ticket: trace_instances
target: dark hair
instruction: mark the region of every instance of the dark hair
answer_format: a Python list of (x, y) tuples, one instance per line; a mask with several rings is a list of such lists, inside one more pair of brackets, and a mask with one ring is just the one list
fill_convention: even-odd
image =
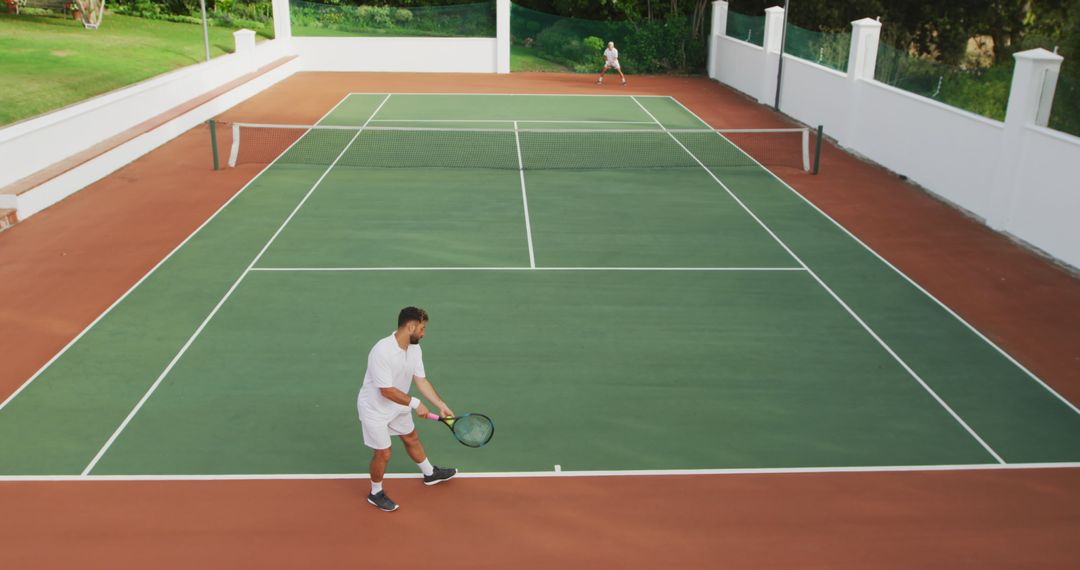
[(402, 309), (399, 314), (398, 319), (398, 326), (399, 328), (412, 321), (426, 322), (430, 319), (426, 311), (416, 307), (410, 306)]

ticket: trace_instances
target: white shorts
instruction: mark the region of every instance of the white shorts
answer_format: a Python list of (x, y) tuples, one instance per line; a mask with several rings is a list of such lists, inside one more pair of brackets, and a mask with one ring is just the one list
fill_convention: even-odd
[(358, 408), (358, 413), (362, 427), (364, 444), (369, 447), (377, 450), (391, 448), (391, 435), (399, 436), (409, 434), (415, 430), (411, 411), (402, 413), (388, 418), (386, 416), (375, 413), (361, 404)]
[(618, 61), (614, 61), (616, 62), (605, 62), (604, 69), (614, 68), (615, 69), (621, 71), (620, 65)]

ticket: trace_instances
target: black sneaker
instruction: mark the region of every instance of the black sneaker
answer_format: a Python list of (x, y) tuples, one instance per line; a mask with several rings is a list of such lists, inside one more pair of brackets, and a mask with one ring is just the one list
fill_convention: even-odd
[(367, 501), (374, 506), (379, 509), (386, 512), (392, 512), (398, 509), (398, 505), (393, 501), (382, 491), (373, 495), (369, 494)]
[(434, 485), (453, 478), (457, 474), (457, 470), (452, 468), (440, 468), (435, 465), (432, 475), (424, 475), (424, 485)]

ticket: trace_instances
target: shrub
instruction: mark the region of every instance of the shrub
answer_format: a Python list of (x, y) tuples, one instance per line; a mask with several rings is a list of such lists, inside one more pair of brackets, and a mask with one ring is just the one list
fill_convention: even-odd
[(594, 71), (599, 61), (605, 41), (598, 37), (590, 35), (586, 36), (577, 23), (569, 19), (564, 19), (539, 32), (534, 39), (533, 47), (548, 59), (562, 63), (578, 71)]
[(155, 18), (161, 15), (160, 6), (151, 0), (134, 0), (130, 6), (131, 10), (129, 13), (132, 15), (147, 18)]
[(384, 6), (376, 6), (364, 5), (357, 8), (357, 14), (362, 25), (378, 28), (382, 28), (389, 27), (393, 22), (391, 14), (391, 8)]
[[(608, 41), (614, 41), (620, 52), (620, 62), (626, 71), (633, 73), (646, 73), (679, 71), (684, 72), (699, 70), (703, 67), (707, 53), (704, 43), (692, 37), (689, 18), (676, 18), (633, 23), (625, 22), (605, 22), (557, 18), (537, 33), (533, 39), (532, 46), (540, 57), (562, 64), (578, 72), (593, 72), (600, 64), (601, 54)], [(527, 22), (523, 29), (528, 30), (539, 22)], [(525, 45), (530, 45), (529, 36), (520, 40)]]

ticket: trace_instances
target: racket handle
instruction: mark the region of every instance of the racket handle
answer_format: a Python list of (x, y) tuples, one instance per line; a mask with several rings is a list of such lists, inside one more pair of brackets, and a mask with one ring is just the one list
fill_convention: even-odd
[(430, 420), (433, 420), (438, 421), (440, 418), (440, 416), (434, 413), (428, 413), (425, 417)]

